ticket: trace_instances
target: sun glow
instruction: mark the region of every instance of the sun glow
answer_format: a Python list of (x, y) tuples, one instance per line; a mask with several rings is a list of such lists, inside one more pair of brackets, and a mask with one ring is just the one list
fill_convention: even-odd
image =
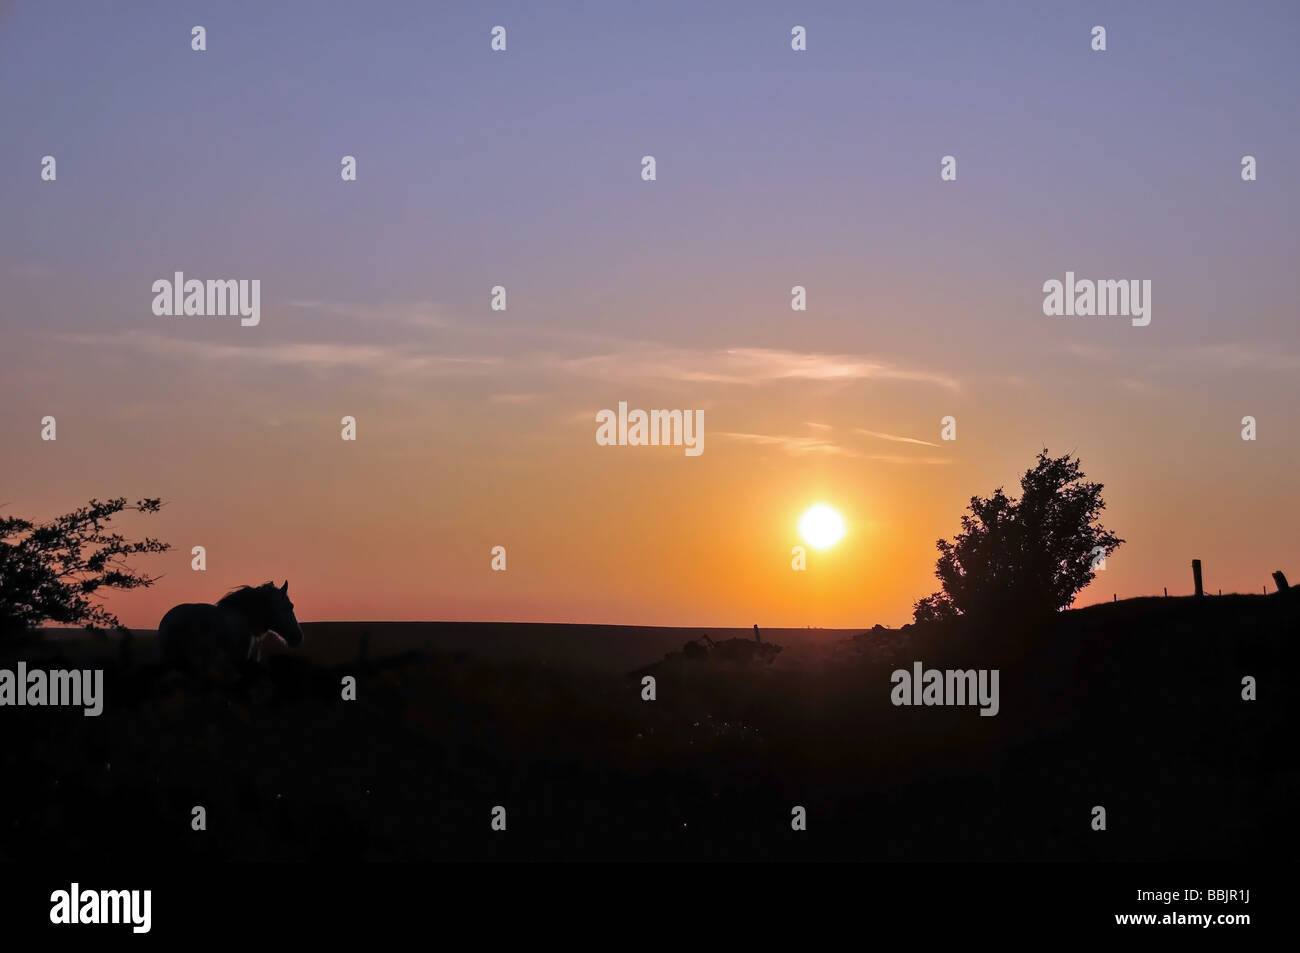
[(799, 524), (800, 533), (806, 542), (818, 549), (825, 549), (831, 547), (841, 539), (845, 532), (844, 523), (837, 512), (825, 504), (817, 504), (805, 512)]

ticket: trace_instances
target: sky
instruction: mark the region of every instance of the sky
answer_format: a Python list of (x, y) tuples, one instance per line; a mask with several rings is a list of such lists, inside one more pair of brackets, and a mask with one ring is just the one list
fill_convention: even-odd
[[(1104, 523), (1126, 540), (1077, 604), (1191, 588), (1190, 560), (1203, 560), (1207, 590), (1260, 592), (1274, 568), (1300, 575), (1300, 326), (1298, 132), (1300, 8), (1290, 3), (244, 3), (0, 4), (0, 512), (41, 521), (97, 497), (163, 497), (161, 514), (118, 520), (122, 532), (161, 536), (174, 550), (136, 562), (160, 581), (107, 602), (128, 626), (151, 627), (173, 603), (214, 600), (233, 586), (288, 579), (301, 620), (497, 620), (665, 625), (853, 627), (907, 622), (913, 602), (934, 590), (935, 540), (954, 535), (970, 496), (1013, 487), (1040, 449), (1076, 454), (1107, 500)], [(155, 316), (152, 284), (174, 274), (261, 281), (261, 323), (245, 328), (236, 316)], [(703, 410), (705, 450), (597, 445), (595, 415), (623, 401), (631, 408)], [(1151, 321), (1043, 314), (1043, 283), (1077, 277), (1151, 280)], [(834, 506), (848, 526), (844, 540), (791, 569), (799, 516), (815, 502)], [(957, 180), (940, 181), (942, 156), (956, 158)], [(1242, 156), (1256, 157), (1258, 180), (1242, 181)], [(342, 156), (356, 156), (357, 180), (342, 181)], [(807, 288), (807, 311), (791, 310), (793, 286)], [(506, 51), (490, 50), (493, 26), (506, 27)], [(506, 547), (506, 572), (491, 570), (492, 547)], [(791, 50), (793, 26), (807, 28), (807, 50)], [(1093, 26), (1106, 27), (1107, 50), (1091, 50)], [(343, 416), (356, 417), (357, 440), (341, 440)], [(192, 26), (205, 27), (207, 50), (191, 50)], [(57, 440), (41, 440), (44, 416), (56, 417)], [(491, 309), (492, 287), (506, 288), (506, 311)], [(1256, 418), (1257, 440), (1241, 439), (1245, 415)], [(644, 155), (656, 157), (656, 180), (642, 180)], [(56, 157), (56, 180), (41, 179), (45, 155)], [(206, 571), (190, 569), (197, 545), (207, 550)], [(956, 440), (940, 438), (945, 416), (956, 418)]]

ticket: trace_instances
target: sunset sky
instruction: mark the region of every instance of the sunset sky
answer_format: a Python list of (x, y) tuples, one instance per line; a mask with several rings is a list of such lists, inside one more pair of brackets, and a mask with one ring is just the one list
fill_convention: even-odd
[[(121, 520), (121, 530), (165, 538), (175, 550), (136, 565), (165, 579), (109, 602), (128, 626), (151, 627), (172, 603), (214, 600), (233, 585), (289, 579), (301, 620), (410, 619), (848, 627), (907, 622), (914, 601), (934, 590), (935, 539), (955, 533), (969, 496), (1013, 487), (1040, 448), (1073, 453), (1106, 489), (1105, 524), (1127, 540), (1079, 602), (1191, 589), (1190, 559), (1203, 559), (1207, 589), (1259, 592), (1275, 568), (1300, 577), (1300, 237), (1299, 8), (1292, 3), (944, 3), (362, 4), (162, 3), (125, 5), (0, 3), (0, 512), (44, 520), (93, 498), (162, 496), (161, 515)], [(261, 325), (241, 328), (238, 317), (155, 317), (151, 285), (178, 270), (190, 277), (260, 279)], [(704, 450), (597, 446), (595, 413), (619, 405), (704, 410)], [(1151, 279), (1152, 319), (1044, 316), (1042, 284), (1070, 270), (1082, 278)], [(845, 539), (791, 571), (799, 516), (821, 501), (844, 516)], [(792, 25), (808, 27), (808, 51), (790, 50)], [(507, 52), (488, 49), (493, 25), (508, 28)], [(938, 180), (944, 154), (958, 159), (958, 181)], [(357, 156), (358, 181), (340, 180), (341, 156)], [(207, 547), (208, 571), (190, 571), (191, 546)], [(1092, 25), (1107, 27), (1107, 52), (1089, 50)], [(1242, 182), (1240, 160), (1257, 156), (1259, 181)], [(808, 311), (791, 311), (791, 286), (807, 287)], [(192, 25), (207, 27), (207, 51), (190, 51)], [(340, 440), (342, 416), (358, 418), (358, 441)], [(641, 181), (641, 156), (657, 157), (657, 182)], [(492, 286), (506, 286), (508, 311), (489, 309)], [(507, 547), (508, 571), (490, 571), (494, 545)], [(42, 416), (57, 418), (58, 440), (41, 441)], [(1242, 416), (1258, 419), (1258, 440), (1241, 440)], [(40, 180), (44, 155), (57, 158), (57, 181)], [(957, 440), (939, 439), (943, 416), (957, 418)]]

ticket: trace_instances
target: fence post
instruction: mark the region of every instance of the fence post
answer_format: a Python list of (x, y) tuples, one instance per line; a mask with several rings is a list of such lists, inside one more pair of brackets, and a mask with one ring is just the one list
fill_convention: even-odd
[(1194, 578), (1195, 594), (1196, 598), (1204, 596), (1202, 582), (1202, 568), (1200, 559), (1193, 559), (1192, 563), (1192, 567)]

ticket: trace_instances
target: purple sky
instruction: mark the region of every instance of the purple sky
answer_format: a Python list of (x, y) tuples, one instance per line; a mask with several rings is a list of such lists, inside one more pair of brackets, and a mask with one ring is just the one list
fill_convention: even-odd
[[(162, 495), (170, 506), (149, 529), (176, 544), (158, 588), (116, 602), (128, 624), (151, 626), (165, 606), (274, 576), (301, 580), (303, 618), (463, 618), (741, 625), (901, 623), (933, 583), (934, 538), (953, 533), (968, 496), (1013, 484), (1041, 446), (1080, 454), (1087, 474), (1107, 484), (1108, 524), (1129, 541), (1082, 601), (1188, 588), (1190, 558), (1205, 559), (1208, 587), (1257, 591), (1276, 567), (1300, 573), (1298, 200), (1300, 7), (1290, 3), (183, 4), (0, 4), (0, 310), (5, 372), (0, 383), (0, 499), (8, 513), (45, 518), (92, 497)], [(704, 408), (708, 441), (704, 455), (595, 447), (594, 412), (625, 400), (638, 407)], [(150, 285), (174, 273), (261, 280), (262, 324), (243, 329), (236, 318), (155, 318)], [(1041, 284), (1069, 269), (1082, 277), (1151, 279), (1153, 320), (1044, 317)], [(843, 511), (851, 534), (801, 578), (788, 568), (798, 514), (821, 499)], [(337, 439), (340, 416), (357, 415), (363, 435), (354, 447)], [(487, 550), (500, 542), (512, 553), (507, 574), (489, 572)], [(189, 572), (191, 545), (213, 552), (206, 578)], [(488, 310), (489, 288), (507, 286), (509, 311)], [(44, 414), (60, 421), (55, 445), (38, 439)], [(958, 158), (958, 181), (939, 182), (942, 155)], [(790, 311), (792, 285), (808, 287), (809, 311)], [(342, 155), (358, 157), (358, 182), (340, 181)], [(958, 441), (940, 442), (939, 419), (957, 416)], [(792, 25), (808, 28), (808, 52), (790, 51)], [(493, 25), (508, 28), (508, 51), (488, 50)], [(1107, 27), (1107, 52), (1089, 50), (1092, 25)], [(643, 154), (657, 157), (657, 182), (639, 180)], [(207, 52), (190, 51), (192, 25), (207, 27)], [(1245, 154), (1258, 157), (1259, 181), (1240, 180)], [(1239, 439), (1245, 414), (1258, 418), (1258, 441)], [(40, 181), (45, 154), (57, 157), (58, 181)]]

